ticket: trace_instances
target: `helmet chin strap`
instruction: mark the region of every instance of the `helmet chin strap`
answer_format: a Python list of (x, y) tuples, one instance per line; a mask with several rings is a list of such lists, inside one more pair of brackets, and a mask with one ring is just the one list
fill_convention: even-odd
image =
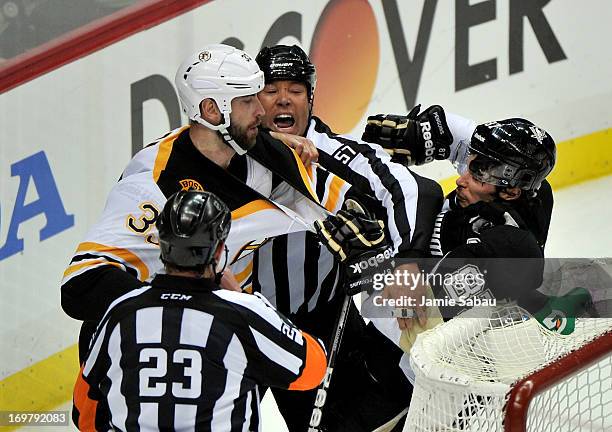
[[(225, 257), (224, 264), (222, 268), (219, 272), (215, 272), (215, 276), (214, 278), (215, 284), (219, 285), (221, 282), (222, 277), (228, 263), (228, 253), (229, 253), (228, 249), (226, 245), (224, 245), (225, 253)], [(213, 272), (216, 270), (217, 264), (213, 257)]]
[(246, 150), (239, 145), (233, 138), (229, 132), (229, 130), (224, 127), (220, 127), (219, 132), (224, 142), (230, 146), (231, 148), (235, 150), (237, 154), (242, 155), (246, 154)]
[(222, 112), (224, 122), (219, 125), (215, 125), (205, 120), (199, 115), (195, 116), (193, 120), (202, 125), (210, 129), (218, 131), (220, 133), (222, 140), (240, 155), (244, 155), (247, 151), (237, 143), (231, 135), (228, 129), (229, 124), (227, 120), (230, 114), (229, 112)]

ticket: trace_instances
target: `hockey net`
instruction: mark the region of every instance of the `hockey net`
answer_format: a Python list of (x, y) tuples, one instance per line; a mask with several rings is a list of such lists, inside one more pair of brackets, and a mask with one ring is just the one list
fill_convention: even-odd
[(520, 308), (513, 305), (491, 309), (487, 318), (471, 316), (471, 311), (420, 335), (410, 353), (416, 380), (405, 431), (612, 431), (612, 319), (578, 319), (573, 333), (566, 336), (547, 330)]

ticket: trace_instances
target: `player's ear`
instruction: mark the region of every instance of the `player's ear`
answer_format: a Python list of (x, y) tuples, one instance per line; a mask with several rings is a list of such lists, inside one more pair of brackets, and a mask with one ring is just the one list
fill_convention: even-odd
[(521, 195), (522, 191), (521, 189), (517, 187), (512, 187), (514, 188), (505, 188), (499, 192), (499, 195), (503, 200), (510, 201), (518, 199)]
[(214, 125), (220, 124), (221, 120), (221, 113), (216, 103), (213, 99), (208, 98), (200, 101), (200, 113), (202, 118), (210, 123)]

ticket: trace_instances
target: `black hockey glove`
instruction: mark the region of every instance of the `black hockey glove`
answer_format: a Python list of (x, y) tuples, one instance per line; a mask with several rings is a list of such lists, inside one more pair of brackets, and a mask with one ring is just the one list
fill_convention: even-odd
[(320, 240), (334, 256), (339, 261), (343, 263), (353, 261), (353, 259), (363, 253), (379, 247), (384, 244), (385, 237), (384, 230), (384, 221), (371, 219), (355, 210), (341, 210), (335, 215), (330, 215), (326, 219), (315, 221), (315, 228)]
[(453, 138), (446, 121), (446, 117), (443, 108), (438, 105), (431, 106), (419, 114), (420, 105), (416, 105), (407, 116), (388, 114), (379, 114), (368, 117), (366, 126), (362, 137), (363, 141), (379, 144), (391, 155), (393, 161), (407, 166), (416, 164), (421, 165), (437, 160), (447, 159), (450, 155), (450, 146), (453, 142)]
[(392, 249), (388, 247), (385, 237), (383, 221), (371, 218), (354, 200), (347, 200), (347, 209), (340, 210), (336, 215), (330, 215), (324, 220), (315, 220), (315, 229), (319, 236), (320, 241), (324, 244), (336, 259), (343, 264), (346, 272), (346, 288), (347, 294), (352, 295), (370, 288), (372, 279), (374, 273), (383, 270), (387, 264), (391, 262), (392, 255)]
[(441, 212), (435, 220), (434, 234), (430, 243), (432, 256), (442, 256), (456, 248), (472, 241), (478, 241), (482, 232), (494, 226), (507, 225), (525, 229), (525, 225), (519, 215), (511, 206), (496, 202), (487, 202), (481, 201), (464, 208), (459, 208)]
[(488, 202), (480, 201), (463, 208), (468, 218), (471, 231), (475, 234), (479, 234), (483, 231), (494, 226), (503, 225), (513, 226), (517, 228), (525, 228), (524, 223), (517, 212), (509, 205), (505, 205), (500, 202)]
[(377, 274), (391, 273), (395, 266), (395, 262), (393, 258), (393, 249), (385, 242), (382, 246), (362, 253), (354, 257), (345, 267), (345, 290), (348, 295), (353, 295), (364, 291), (373, 292), (374, 276)]

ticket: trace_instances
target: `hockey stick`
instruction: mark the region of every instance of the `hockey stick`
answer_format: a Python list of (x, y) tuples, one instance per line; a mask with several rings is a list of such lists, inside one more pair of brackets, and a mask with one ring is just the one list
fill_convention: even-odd
[(332, 337), (332, 344), (330, 349), (328, 366), (324, 377), (321, 383), (317, 388), (314, 405), (310, 420), (308, 432), (321, 432), (320, 425), (323, 413), (323, 408), (326, 402), (327, 394), (342, 339), (348, 316), (352, 296), (346, 295), (345, 296), (340, 312), (336, 321), (336, 325)]
[[(334, 331), (332, 335), (332, 343), (330, 349), (328, 365), (325, 375), (321, 383), (317, 388), (314, 405), (310, 420), (308, 432), (321, 432), (320, 424), (322, 419), (323, 412), (323, 408), (326, 402), (328, 389), (330, 385), (331, 379), (342, 340), (348, 317), (352, 296), (348, 294), (349, 290), (346, 289), (343, 303), (336, 321)], [(354, 210), (370, 218), (372, 217), (359, 202), (353, 199), (347, 199), (344, 205), (347, 209)], [(339, 270), (341, 274), (338, 286), (344, 288), (345, 283), (349, 283), (345, 278), (346, 270), (341, 264)]]

